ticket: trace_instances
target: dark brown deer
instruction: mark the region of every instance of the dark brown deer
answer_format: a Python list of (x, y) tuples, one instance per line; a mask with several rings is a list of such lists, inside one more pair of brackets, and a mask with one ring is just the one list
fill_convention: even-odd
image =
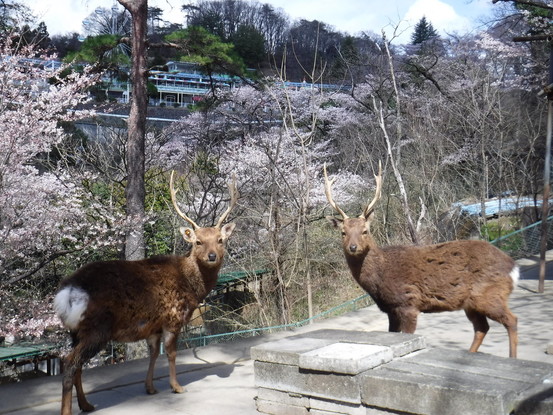
[(162, 337), (169, 362), (169, 383), (174, 393), (182, 393), (185, 389), (177, 382), (175, 361), (176, 357), (176, 340), (181, 329), (190, 319), (194, 311), (216, 284), (224, 253), (224, 245), (235, 227), (233, 223), (223, 224), (238, 199), (235, 180), (229, 187), (231, 198), (229, 205), (214, 227), (201, 228), (179, 209), (171, 173), (170, 186), (172, 201), (177, 212), (192, 228), (179, 228), (183, 238), (193, 246), (187, 256), (159, 256), (137, 261), (101, 261), (85, 265), (63, 281), (54, 301), (54, 309), (70, 332), (74, 346), (64, 360), (63, 390), (61, 411), (62, 415), (71, 415), (72, 387), (75, 386), (80, 409), (86, 412), (95, 409), (85, 398), (81, 381), (82, 365), (95, 355), (110, 341), (131, 342), (146, 339), (150, 354), (150, 361), (145, 382), (147, 394), (157, 393), (153, 383), (154, 365), (160, 351), (160, 344)]
[(382, 188), (382, 172), (379, 164), (379, 172), (376, 176), (376, 194), (359, 217), (350, 218), (333, 201), (331, 188), (334, 180), (329, 181), (325, 165), (324, 172), (326, 197), (330, 205), (340, 214), (342, 218), (328, 217), (332, 224), (341, 230), (343, 238), (343, 248), (347, 263), (356, 282), (372, 297), (379, 308), (388, 315), (390, 332), (415, 333), (418, 314), (447, 311), (464, 310), (474, 327), (474, 338), (469, 350), (473, 353), (477, 351), (489, 329), (487, 318), (497, 321), (507, 329), (509, 340), (509, 356), (515, 358), (517, 345), (517, 317), (509, 310), (508, 299), (519, 277), (519, 270), (513, 259), (494, 246), (484, 241), (469, 240), (448, 242), (424, 246), (399, 246), (379, 247), (371, 236), (370, 225), (374, 215), (374, 206), (380, 197)]

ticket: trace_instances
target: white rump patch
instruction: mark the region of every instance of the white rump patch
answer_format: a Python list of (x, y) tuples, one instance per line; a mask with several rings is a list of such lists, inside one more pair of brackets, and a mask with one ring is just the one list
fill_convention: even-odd
[(513, 286), (516, 287), (517, 284), (520, 277), (520, 273), (519, 268), (516, 264), (515, 266), (511, 271), (509, 275), (511, 276), (513, 282)]
[(83, 313), (86, 311), (89, 299), (87, 292), (80, 288), (72, 286), (67, 286), (57, 293), (54, 299), (54, 310), (66, 327), (72, 330), (76, 329), (83, 317)]

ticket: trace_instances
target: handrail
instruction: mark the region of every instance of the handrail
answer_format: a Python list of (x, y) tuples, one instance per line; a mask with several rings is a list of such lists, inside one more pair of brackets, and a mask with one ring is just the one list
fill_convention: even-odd
[[(541, 220), (539, 221), (534, 223), (518, 230), (512, 232), (508, 234), (491, 241), (490, 242), (491, 244), (495, 244), (503, 240), (513, 236), (517, 234), (530, 229), (537, 226), (541, 225), (542, 221)], [(546, 220), (548, 221), (552, 219), (553, 219), (553, 216), (549, 216)]]
[(331, 308), (316, 315), (297, 322), (274, 326), (265, 327), (261, 327), (250, 329), (204, 336), (200, 336), (183, 339), (184, 342), (195, 342), (199, 341), (203, 343), (203, 345), (207, 345), (209, 342), (208, 340), (220, 338), (227, 336), (233, 336), (247, 334), (257, 335), (262, 332), (281, 330), (291, 328), (301, 327), (309, 323), (314, 320), (318, 319), (350, 305), (352, 305), (368, 297), (370, 298), (368, 294), (364, 294), (358, 297)]

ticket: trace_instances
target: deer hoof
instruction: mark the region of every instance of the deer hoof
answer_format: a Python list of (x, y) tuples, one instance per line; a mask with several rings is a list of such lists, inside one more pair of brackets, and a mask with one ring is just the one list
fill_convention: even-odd
[(91, 412), (95, 410), (95, 407), (89, 403), (88, 402), (84, 402), (83, 404), (79, 403), (79, 408), (84, 412)]
[(146, 389), (147, 394), (152, 395), (157, 394), (158, 392), (156, 388), (152, 386), (151, 387), (147, 386)]
[(173, 385), (172, 388), (173, 392), (178, 394), (183, 393), (185, 392), (185, 388), (179, 385)]

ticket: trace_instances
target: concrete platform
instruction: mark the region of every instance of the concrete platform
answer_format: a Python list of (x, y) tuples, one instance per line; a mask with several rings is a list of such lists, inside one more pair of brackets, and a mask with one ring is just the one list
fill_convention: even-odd
[[(178, 395), (170, 392), (166, 359), (160, 355), (155, 374), (155, 385), (160, 394), (151, 396), (145, 394), (143, 383), (147, 368), (147, 360), (138, 360), (117, 365), (84, 370), (83, 382), (89, 401), (96, 406), (96, 415), (148, 415), (160, 413), (198, 415), (252, 415), (257, 413), (254, 399), (257, 393), (254, 383), (253, 361), (250, 355), (250, 347), (268, 342), (283, 339), (321, 329), (332, 329), (364, 331), (387, 331), (387, 316), (372, 306), (339, 317), (323, 320), (302, 328), (179, 352), (177, 364), (179, 382), (186, 386), (186, 393)], [(536, 294), (537, 280), (521, 281), (511, 298), (510, 306), (519, 319), (519, 358), (536, 362), (553, 364), (553, 356), (544, 352), (553, 339), (553, 281), (546, 281), (546, 294)], [(19, 383), (0, 386), (0, 414), (30, 415), (59, 413), (61, 392), (61, 378), (57, 376), (29, 380)], [(420, 315), (417, 334), (422, 336), (427, 346), (450, 349), (458, 353), (464, 353), (472, 342), (472, 326), (462, 311), (458, 312)], [(509, 356), (506, 330), (501, 326), (492, 322), (490, 331), (481, 348), (481, 352), (503, 357)], [(548, 396), (542, 392), (535, 395), (539, 398)], [(79, 412), (74, 401), (74, 414)], [(479, 355), (468, 355), (475, 358)]]
[[(481, 353), (475, 354), (464, 351), (425, 347), (421, 336), (398, 333), (378, 332), (359, 332), (343, 330), (317, 330), (290, 338), (267, 343), (251, 348), (251, 355), (254, 362), (255, 382), (258, 388), (257, 409), (264, 414), (277, 415), (322, 413), (346, 415), (388, 414), (463, 415), (497, 415), (516, 414), (553, 415), (553, 364), (502, 357)], [(331, 344), (321, 345), (322, 338)], [(393, 351), (402, 350), (401, 354)]]

